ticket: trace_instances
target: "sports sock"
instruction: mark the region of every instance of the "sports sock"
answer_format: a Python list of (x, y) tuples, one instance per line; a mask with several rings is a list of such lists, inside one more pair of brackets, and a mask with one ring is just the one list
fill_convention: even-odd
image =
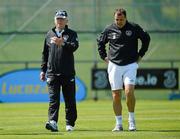
[(129, 116), (128, 120), (130, 121), (134, 121), (135, 119), (135, 117), (134, 112), (129, 112)]
[(119, 116), (115, 116), (116, 121), (116, 125), (122, 125), (122, 116), (121, 115)]

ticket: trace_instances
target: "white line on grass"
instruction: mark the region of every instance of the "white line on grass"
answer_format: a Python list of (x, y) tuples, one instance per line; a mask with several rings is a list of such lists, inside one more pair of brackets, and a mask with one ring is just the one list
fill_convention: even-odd
[[(47, 5), (53, 0), (47, 0), (46, 3), (43, 4), (33, 15), (20, 26), (17, 30), (17, 31), (21, 31), (36, 17), (46, 6), (47, 8)], [(12, 40), (16, 35), (17, 34), (14, 34), (10, 35), (8, 39), (5, 40), (4, 43), (3, 42), (0, 46), (0, 49), (7, 45), (11, 40), (12, 42)]]

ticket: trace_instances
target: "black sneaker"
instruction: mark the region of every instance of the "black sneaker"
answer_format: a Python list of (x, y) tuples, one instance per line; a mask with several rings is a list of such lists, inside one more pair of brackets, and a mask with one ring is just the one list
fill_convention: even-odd
[(46, 121), (46, 126), (44, 127), (48, 130), (51, 130), (53, 132), (57, 132), (58, 130), (58, 129), (56, 121), (52, 120), (51, 120), (47, 122)]

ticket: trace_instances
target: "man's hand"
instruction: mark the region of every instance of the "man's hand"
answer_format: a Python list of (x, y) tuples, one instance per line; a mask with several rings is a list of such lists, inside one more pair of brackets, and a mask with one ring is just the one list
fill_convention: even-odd
[(63, 37), (57, 38), (59, 37), (52, 37), (51, 39), (51, 43), (54, 43), (58, 46), (62, 46), (62, 45), (64, 42)]
[(108, 65), (109, 61), (108, 56), (107, 58), (106, 56), (104, 60)]
[(40, 79), (41, 81), (45, 81), (46, 79), (45, 74), (46, 73), (42, 72), (40, 74)]

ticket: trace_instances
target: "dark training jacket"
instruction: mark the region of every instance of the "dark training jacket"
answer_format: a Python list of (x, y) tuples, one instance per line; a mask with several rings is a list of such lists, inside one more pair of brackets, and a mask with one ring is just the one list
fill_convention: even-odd
[[(106, 27), (97, 40), (98, 45), (98, 49), (100, 57), (104, 60), (107, 55), (106, 50), (105, 48), (107, 43), (109, 43), (108, 58), (109, 60), (118, 65), (126, 65), (131, 63), (136, 62), (139, 56), (143, 57), (145, 53), (148, 49), (149, 44), (150, 40), (150, 37), (148, 33), (144, 31), (143, 30), (139, 25), (132, 23), (131, 23), (127, 21), (124, 27), (122, 28), (118, 28), (118, 26), (114, 23)], [(140, 39), (142, 43), (142, 45), (138, 52), (138, 39)]]
[(68, 28), (68, 26), (66, 26), (62, 35), (65, 41), (63, 45), (61, 46), (57, 46), (56, 44), (52, 43), (51, 42), (51, 37), (55, 37), (54, 36), (58, 37), (55, 30), (55, 26), (53, 29), (49, 30), (46, 36), (44, 43), (44, 47), (42, 53), (42, 57), (41, 72), (42, 70), (45, 74), (47, 71), (47, 75), (58, 75), (73, 76), (75, 75), (74, 58), (73, 52), (79, 47), (78, 37), (76, 32)]

